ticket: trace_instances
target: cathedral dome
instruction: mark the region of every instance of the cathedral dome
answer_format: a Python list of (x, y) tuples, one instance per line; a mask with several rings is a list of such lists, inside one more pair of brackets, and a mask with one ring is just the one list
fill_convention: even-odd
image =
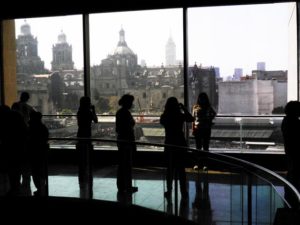
[(115, 50), (114, 49), (114, 54), (126, 55), (130, 54), (133, 55), (134, 53), (129, 47), (125, 46), (117, 46)]
[(30, 26), (26, 21), (25, 19), (23, 26), (22, 24), (21, 29), (21, 33), (24, 35), (31, 35), (31, 27)]
[(58, 36), (58, 43), (66, 43), (66, 35), (62, 30), (61, 32)]
[(125, 39), (125, 32), (122, 27), (119, 33), (119, 41), (117, 46), (116, 49), (115, 49), (113, 54), (115, 55), (117, 54), (122, 55), (126, 55), (131, 54), (129, 55), (134, 55), (134, 52), (128, 47), (126, 42)]

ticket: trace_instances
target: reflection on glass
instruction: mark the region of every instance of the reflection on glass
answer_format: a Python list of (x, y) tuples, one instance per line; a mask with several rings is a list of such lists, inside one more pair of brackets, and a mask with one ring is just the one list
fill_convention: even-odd
[(75, 113), (78, 107), (79, 99), (83, 94), (83, 52), (82, 25), (81, 16), (66, 16), (64, 17), (57, 17), (26, 19), (21, 19), (15, 20), (16, 34), (17, 79), (16, 90), (19, 94), (23, 91), (29, 92), (30, 96), (30, 104), (37, 110), (45, 114), (68, 114)]

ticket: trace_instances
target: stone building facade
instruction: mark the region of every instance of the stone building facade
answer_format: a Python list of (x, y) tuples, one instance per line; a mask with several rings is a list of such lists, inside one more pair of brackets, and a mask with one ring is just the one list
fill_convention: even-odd
[(220, 114), (249, 115), (268, 115), (272, 114), (273, 110), (279, 107), (283, 108), (287, 102), (287, 71), (261, 71), (258, 73), (257, 71), (253, 71), (254, 76), (238, 81), (233, 81), (219, 82), (218, 86), (219, 92), (219, 105), (218, 110)]
[[(125, 40), (125, 32), (122, 28), (119, 33), (119, 42), (113, 53), (106, 58), (102, 60), (100, 65), (93, 66), (91, 69), (91, 82), (92, 96), (94, 103), (100, 97), (108, 100), (112, 97), (118, 98), (126, 93), (130, 93), (135, 96), (136, 102), (135, 111), (145, 113), (160, 113), (163, 111), (165, 103), (168, 97), (175, 96), (182, 102), (184, 98), (183, 93), (183, 69), (181, 65), (173, 66), (147, 67), (145, 64), (143, 67), (137, 64), (137, 56), (128, 46)], [(117, 110), (117, 104), (111, 111), (113, 112)]]
[(21, 34), (17, 37), (16, 41), (16, 45), (17, 67), (17, 75), (23, 75), (42, 74), (47, 72), (44, 67), (44, 63), (41, 59), (38, 54), (38, 42), (37, 38), (32, 35), (31, 32), (31, 28), (29, 24), (25, 21), (25, 22), (21, 27)]
[(74, 63), (72, 59), (72, 45), (68, 44), (66, 34), (61, 31), (61, 32), (58, 36), (58, 40), (56, 44), (54, 46), (53, 44), (52, 51), (53, 59), (51, 63), (52, 67), (51, 69), (52, 71), (65, 70), (73, 70), (74, 68)]
[(196, 103), (199, 93), (204, 92), (206, 92), (208, 96), (212, 106), (213, 107), (217, 110), (218, 100), (218, 88), (216, 80), (217, 80), (216, 76), (216, 72), (214, 68), (212, 67), (204, 68), (201, 66), (198, 67), (195, 63), (194, 67), (189, 67), (188, 70), (189, 90), (189, 104), (191, 108), (193, 106), (192, 105)]

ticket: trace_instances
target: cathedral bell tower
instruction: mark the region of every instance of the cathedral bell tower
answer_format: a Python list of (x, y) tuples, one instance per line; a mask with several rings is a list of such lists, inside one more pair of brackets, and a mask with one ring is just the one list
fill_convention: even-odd
[(69, 45), (66, 40), (66, 35), (65, 35), (62, 30), (61, 32), (58, 36), (58, 40), (56, 44), (52, 46), (53, 55), (53, 59), (51, 63), (52, 67), (51, 69), (52, 71), (65, 70), (73, 70), (74, 68), (74, 63), (72, 59), (72, 45)]
[(17, 38), (16, 43), (17, 65), (17, 74), (28, 75), (44, 73), (45, 71), (44, 67), (44, 63), (40, 58), (38, 55), (38, 43), (37, 38), (32, 36), (31, 32), (31, 28), (29, 24), (25, 21), (24, 23), (21, 27), (21, 33)]

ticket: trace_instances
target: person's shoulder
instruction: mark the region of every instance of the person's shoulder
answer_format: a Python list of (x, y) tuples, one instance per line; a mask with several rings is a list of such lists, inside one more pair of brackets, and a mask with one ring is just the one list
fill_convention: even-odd
[(20, 103), (21, 102), (15, 102), (13, 103), (11, 108), (14, 110), (15, 108), (19, 107)]

